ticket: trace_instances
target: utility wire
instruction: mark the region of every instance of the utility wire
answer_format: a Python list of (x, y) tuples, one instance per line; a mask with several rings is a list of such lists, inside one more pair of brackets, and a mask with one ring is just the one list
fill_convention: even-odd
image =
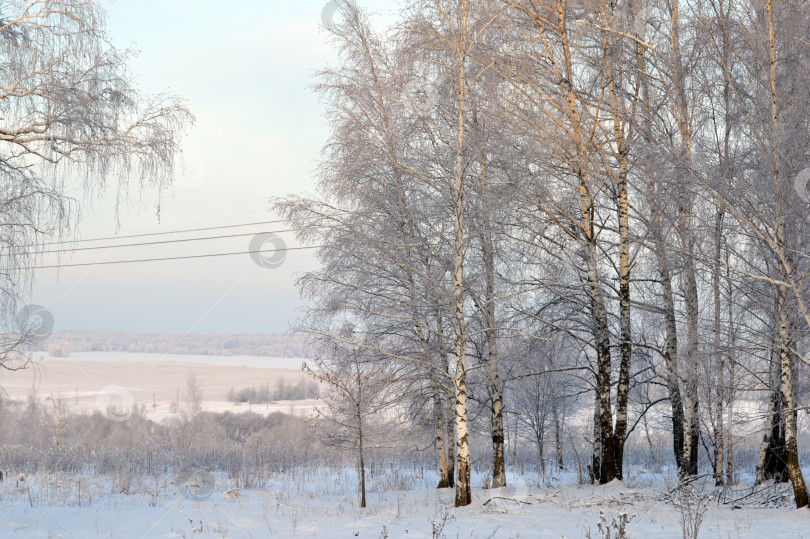
[(76, 252), (117, 248), (134, 247), (177, 243), (197, 241), (221, 239), (260, 235), (261, 234), (273, 234), (291, 232), (302, 230), (325, 228), (332, 226), (330, 225), (315, 226), (307, 227), (301, 229), (287, 229), (257, 232), (192, 238), (186, 238), (155, 241), (135, 243), (74, 248), (50, 250), (38, 252), (28, 252), (20, 253), (20, 255), (35, 255)]
[(293, 218), (291, 219), (283, 219), (267, 221), (208, 227), (148, 233), (103, 237), (73, 240), (68, 240), (25, 245), (24, 247), (30, 247), (79, 243), (136, 238), (174, 234), (217, 230), (249, 226), (284, 223), (307, 219), (305, 218)]
[(291, 247), (262, 251), (245, 251), (182, 256), (159, 258), (138, 259), (107, 261), (56, 265), (40, 266), (34, 266), (26, 268), (13, 268), (13, 271), (41, 269), (51, 269), (73, 267), (104, 265), (120, 264), (176, 260), (206, 258), (225, 256), (239, 255), (259, 253), (273, 253), (282, 251), (284, 252), (298, 250), (315, 249), (323, 246), (301, 246), (299, 247)]
[(287, 222), (287, 220), (275, 220), (269, 221), (208, 227), (190, 229), (137, 234), (105, 237), (47, 242), (27, 245), (26, 247), (67, 244), (101, 241), (125, 239), (174, 234), (203, 231), (207, 231), (257, 225), (271, 224), (275, 224), (283, 222)]

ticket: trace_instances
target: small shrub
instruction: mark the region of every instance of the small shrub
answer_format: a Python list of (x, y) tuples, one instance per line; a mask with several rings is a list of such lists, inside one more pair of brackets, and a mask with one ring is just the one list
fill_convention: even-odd
[(711, 498), (711, 494), (699, 487), (694, 483), (681, 483), (674, 492), (672, 498), (673, 502), (678, 510), (678, 515), (681, 526), (684, 539), (698, 539), (699, 530), (709, 506)]
[(603, 511), (600, 511), (600, 520), (597, 524), (597, 532), (600, 534), (596, 537), (592, 537), (590, 528), (586, 531), (585, 536), (588, 539), (628, 539), (627, 527), (636, 515), (630, 516), (627, 513), (621, 512), (609, 522)]

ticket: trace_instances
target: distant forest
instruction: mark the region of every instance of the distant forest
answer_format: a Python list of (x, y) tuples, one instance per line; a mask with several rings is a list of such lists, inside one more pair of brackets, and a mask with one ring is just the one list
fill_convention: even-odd
[(120, 331), (62, 331), (53, 333), (43, 345), (44, 350), (59, 348), (63, 350), (68, 349), (74, 352), (104, 351), (111, 352), (155, 353), (224, 356), (243, 355), (275, 357), (306, 357), (305, 341), (303, 336), (298, 334), (265, 334), (245, 333), (223, 334), (204, 333), (172, 334), (148, 333), (131, 333)]

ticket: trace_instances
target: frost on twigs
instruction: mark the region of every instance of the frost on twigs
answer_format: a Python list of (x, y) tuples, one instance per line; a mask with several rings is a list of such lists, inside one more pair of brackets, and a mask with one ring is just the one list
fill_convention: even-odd
[(792, 508), (794, 504), (792, 484), (788, 483), (781, 483), (770, 480), (758, 485), (747, 487), (725, 488), (718, 495), (718, 502), (734, 509), (751, 508)]
[(622, 491), (615, 495), (604, 496), (596, 494), (584, 499), (573, 497), (568, 498), (561, 496), (559, 502), (563, 506), (568, 508), (587, 507), (615, 507), (619, 508), (628, 505), (646, 505), (651, 501), (651, 497), (642, 491)]
[(603, 511), (599, 512), (600, 521), (597, 523), (596, 534), (593, 534), (590, 528), (584, 532), (587, 539), (628, 539), (627, 528), (629, 524), (635, 517), (635, 515), (631, 516), (624, 512), (619, 512), (618, 515), (609, 522)]
[(706, 487), (704, 480), (709, 475), (702, 475), (681, 479), (677, 485), (664, 493), (663, 499), (670, 502), (675, 506), (681, 526), (684, 539), (697, 539), (699, 531), (714, 495), (710, 488)]
[[(140, 92), (132, 78), (129, 66), (133, 52), (115, 48), (106, 32), (106, 12), (97, 0), (3, 0), (0, 4), (0, 179), (0, 253), (3, 269), (0, 273), (0, 325), (11, 327), (19, 304), (32, 282), (34, 270), (45, 251), (54, 251), (53, 243), (71, 238), (85, 201), (110, 194), (116, 214), (148, 189), (156, 194), (155, 212), (160, 213), (160, 195), (174, 181), (181, 138), (194, 119), (181, 98), (167, 94), (147, 95)], [(31, 342), (46, 339), (54, 321), (46, 309), (38, 308), (35, 312), (23, 311), (21, 317), (26, 326), (21, 336), (5, 331), (0, 338), (0, 366), (14, 368), (20, 365), (8, 364), (24, 353)]]

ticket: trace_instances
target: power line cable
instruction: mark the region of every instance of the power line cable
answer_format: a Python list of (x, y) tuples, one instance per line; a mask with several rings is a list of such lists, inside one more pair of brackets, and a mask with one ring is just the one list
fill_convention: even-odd
[(283, 222), (287, 222), (287, 220), (275, 220), (269, 221), (208, 227), (180, 230), (136, 234), (93, 238), (50, 242), (45, 242), (37, 244), (30, 244), (25, 247), (68, 244), (113, 240), (165, 235), (183, 233), (207, 231), (222, 229), (235, 228), (246, 226), (262, 225), (267, 224), (275, 224)]
[(283, 251), (285, 252), (298, 250), (315, 249), (323, 246), (301, 246), (299, 247), (289, 247), (264, 251), (260, 250), (256, 251), (246, 251), (219, 253), (214, 253), (198, 255), (191, 255), (171, 257), (139, 259), (107, 261), (83, 263), (68, 264), (41, 266), (35, 266), (27, 268), (13, 268), (14, 271), (24, 270), (45, 269), (51, 269), (88, 266), (105, 265), (134, 263), (164, 261), (205, 258), (250, 254), (254, 254), (273, 253)]
[[(283, 219), (267, 221), (237, 224), (197, 228), (178, 230), (115, 236), (93, 238), (39, 243), (26, 245), (22, 247), (30, 247), (67, 244), (126, 239), (164, 235), (207, 231), (234, 228), (249, 226), (284, 223), (308, 219), (306, 218), (291, 218), (289, 219)], [(346, 211), (342, 211), (338, 213), (346, 213)]]
[(306, 227), (302, 229), (286, 229), (267, 231), (245, 233), (225, 235), (191, 238), (185, 238), (137, 243), (83, 247), (50, 250), (38, 252), (28, 252), (20, 253), (20, 255), (35, 255), (50, 254), (109, 249), (167, 244), (221, 239), (250, 236), (262, 234), (274, 234), (292, 232), (303, 230), (325, 228), (333, 226), (331, 225), (316, 226)]

